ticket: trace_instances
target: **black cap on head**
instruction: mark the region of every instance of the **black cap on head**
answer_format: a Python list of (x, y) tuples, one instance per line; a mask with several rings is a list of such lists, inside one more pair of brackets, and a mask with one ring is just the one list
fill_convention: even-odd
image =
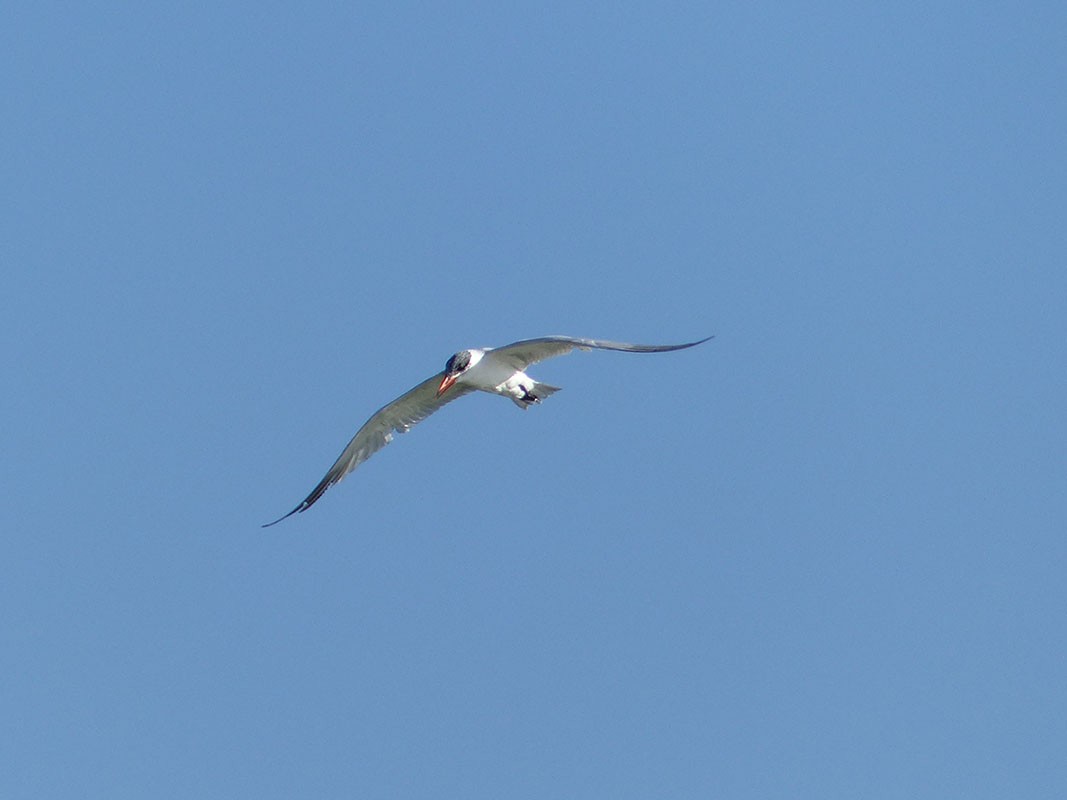
[(461, 372), (467, 368), (470, 363), (471, 357), (469, 351), (462, 351), (450, 357), (446, 363), (445, 368), (445, 373), (450, 375)]

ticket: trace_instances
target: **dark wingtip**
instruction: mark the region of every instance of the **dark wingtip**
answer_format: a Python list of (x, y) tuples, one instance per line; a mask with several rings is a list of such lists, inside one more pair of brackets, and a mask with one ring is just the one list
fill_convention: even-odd
[(287, 518), (301, 511), (306, 507), (304, 502), (286, 514), (271, 522), (261, 525), (261, 528), (267, 528), (277, 524)]
[(685, 349), (696, 346), (700, 344), (704, 343), (716, 337), (712, 335), (701, 339), (687, 343), (675, 346), (674, 350), (675, 349)]
[(297, 513), (301, 513), (313, 505), (332, 484), (337, 479), (332, 479), (330, 474), (328, 474), (313, 491), (296, 507), (291, 511), (272, 522), (266, 523), (260, 527), (265, 528), (272, 526)]

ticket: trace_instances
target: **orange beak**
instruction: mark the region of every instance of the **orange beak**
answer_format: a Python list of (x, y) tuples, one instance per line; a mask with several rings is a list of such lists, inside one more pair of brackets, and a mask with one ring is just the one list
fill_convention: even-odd
[(435, 395), (439, 398), (456, 382), (458, 375), (445, 375)]

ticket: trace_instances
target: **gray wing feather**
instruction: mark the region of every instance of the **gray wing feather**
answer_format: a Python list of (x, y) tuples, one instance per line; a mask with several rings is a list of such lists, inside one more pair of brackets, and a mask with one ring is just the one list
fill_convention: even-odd
[(575, 349), (596, 349), (643, 353), (664, 352), (685, 349), (707, 341), (714, 337), (708, 337), (694, 342), (670, 345), (646, 345), (562, 336), (549, 336), (523, 340), (492, 350), (493, 354), (499, 357), (518, 370), (524, 370), (530, 365), (551, 358), (569, 353)]
[(326, 490), (339, 481), (391, 441), (395, 433), (405, 433), (418, 423), (451, 401), (473, 390), (468, 387), (457, 384), (442, 397), (438, 398), (435, 393), (443, 377), (443, 372), (424, 381), (378, 411), (368, 419), (355, 435), (320, 482), (298, 506), (280, 518), (263, 526), (268, 527), (296, 513), (303, 512), (318, 500)]

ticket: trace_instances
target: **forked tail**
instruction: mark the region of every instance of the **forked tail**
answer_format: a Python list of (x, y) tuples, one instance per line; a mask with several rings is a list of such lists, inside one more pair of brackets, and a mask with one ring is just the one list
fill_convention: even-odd
[(539, 402), (560, 390), (561, 387), (554, 386), (544, 383), (535, 381), (532, 387), (527, 389), (523, 397), (512, 397), (513, 401), (521, 408), (525, 409)]

